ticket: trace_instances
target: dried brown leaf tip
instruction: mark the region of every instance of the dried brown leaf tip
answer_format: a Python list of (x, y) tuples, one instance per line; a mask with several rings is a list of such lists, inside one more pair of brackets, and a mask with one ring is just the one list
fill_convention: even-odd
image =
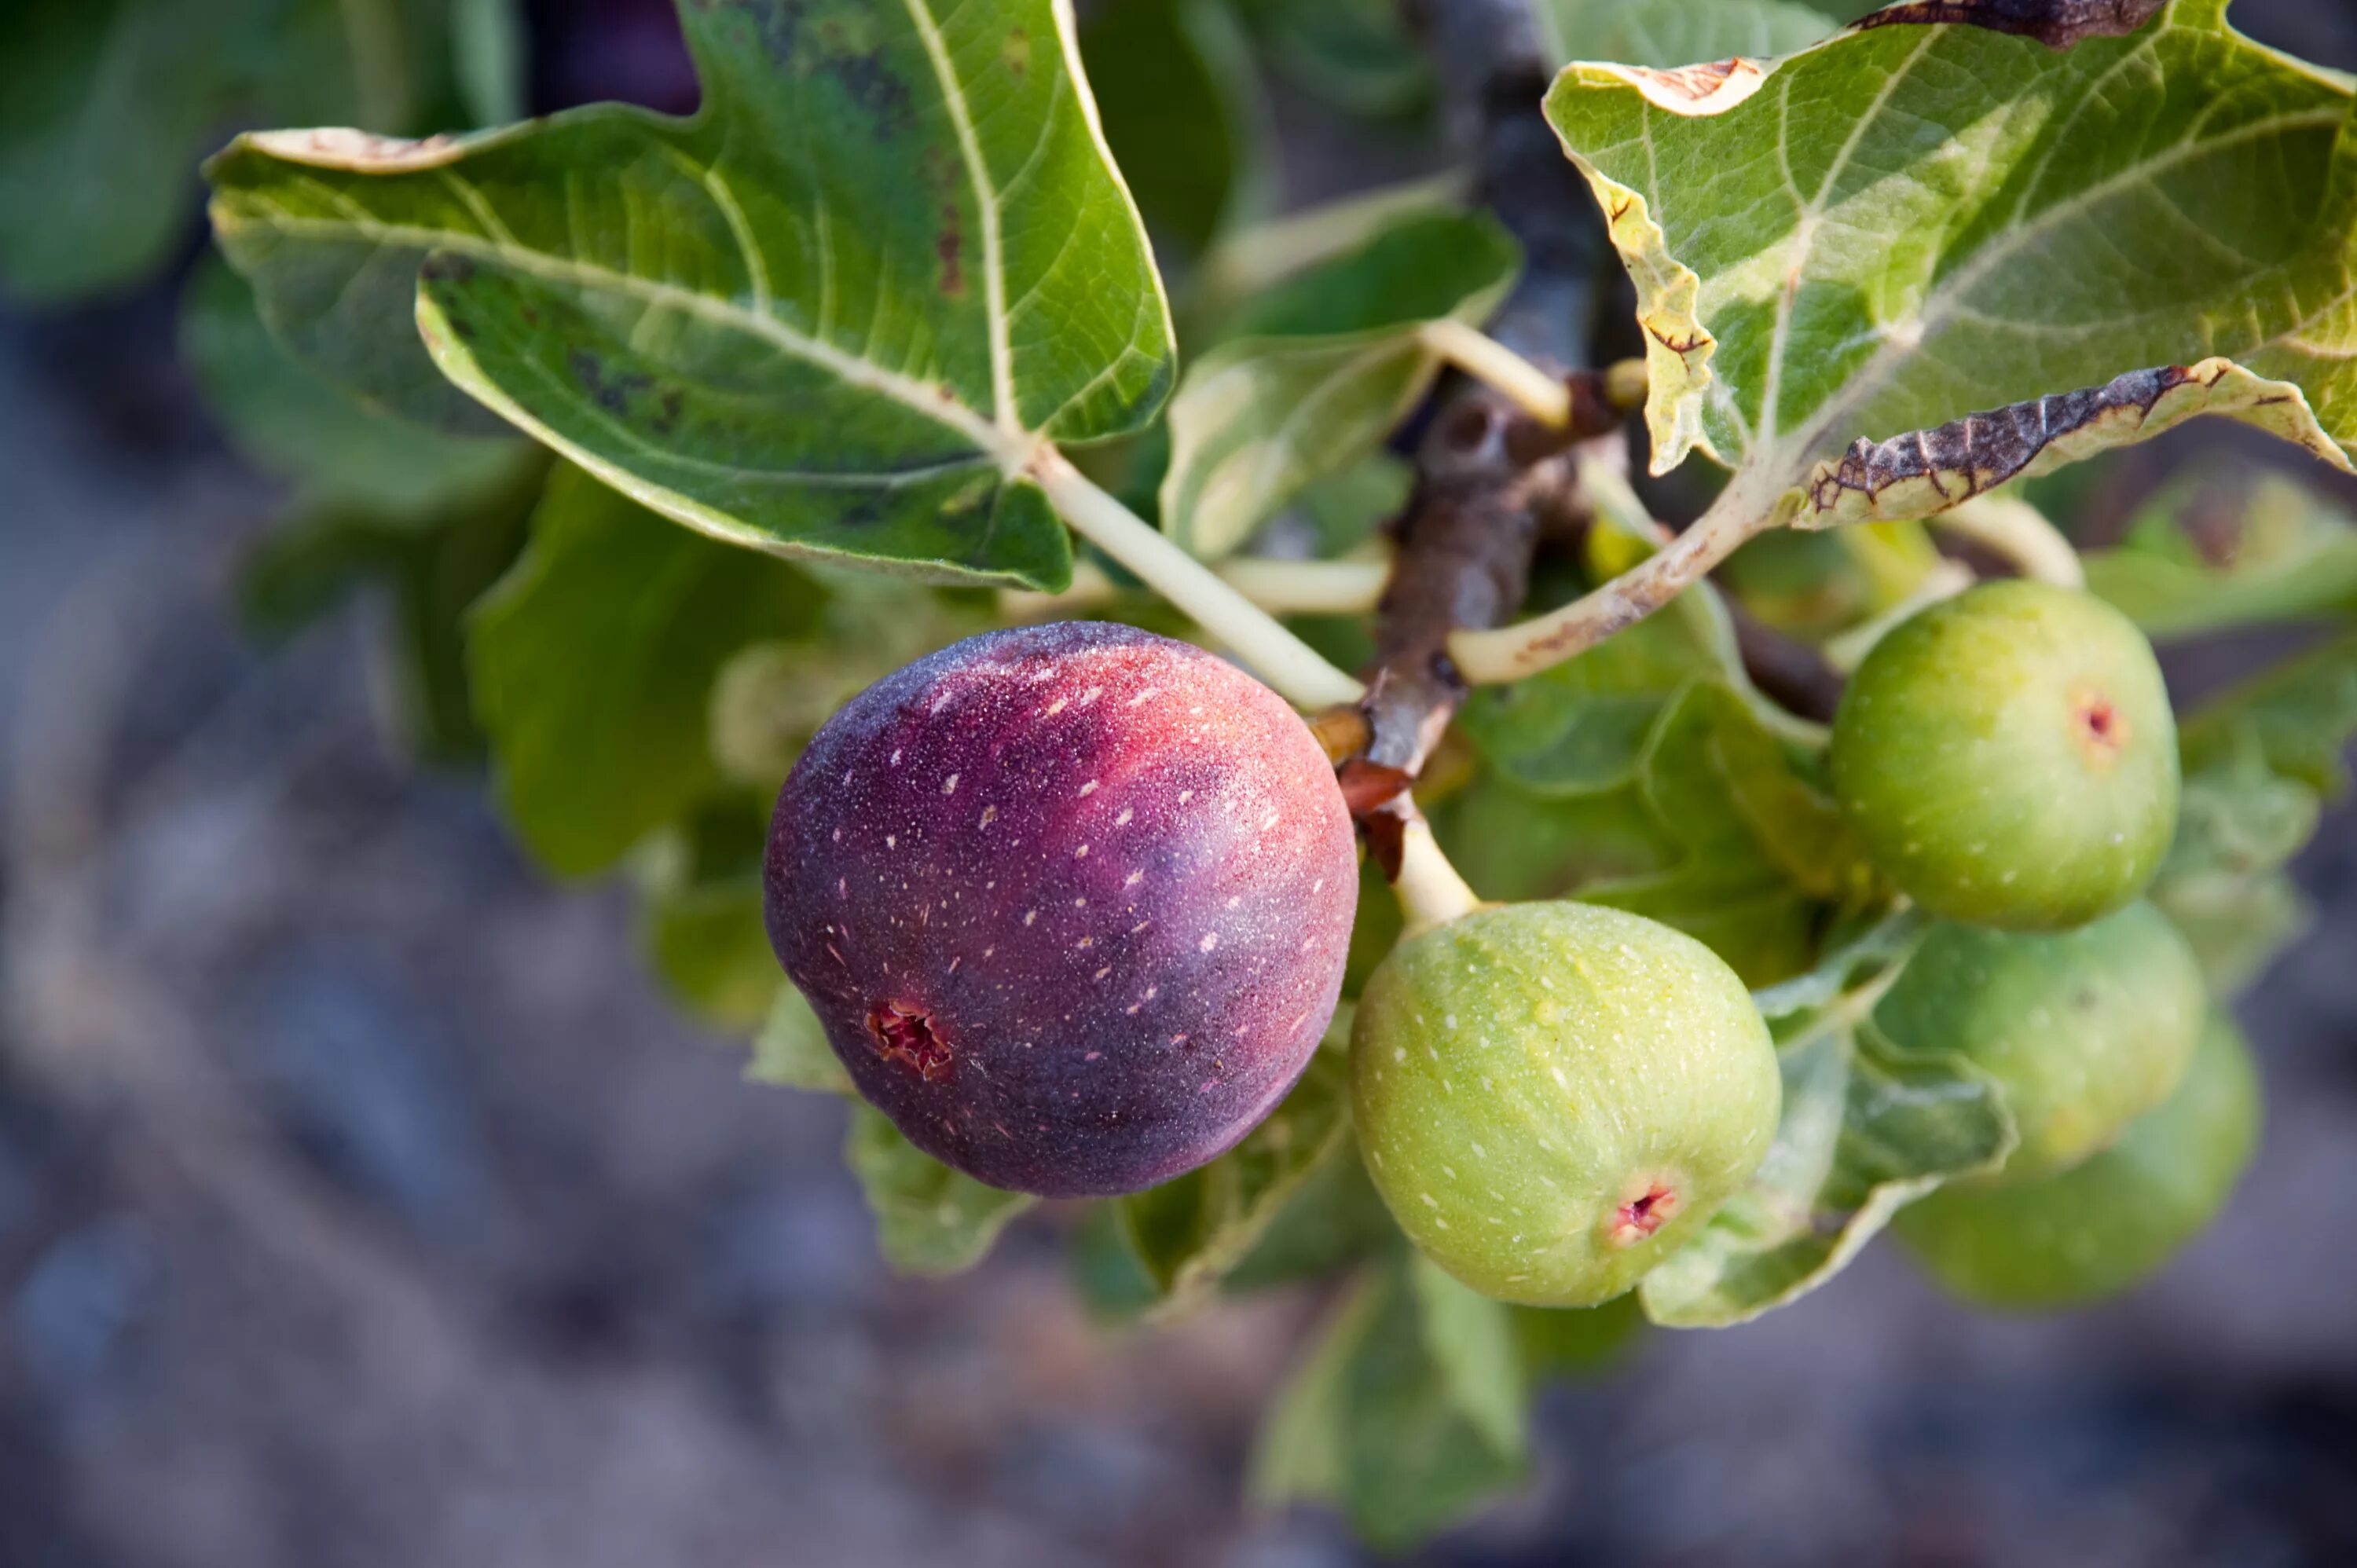
[(2140, 29), (2161, 11), (2168, 0), (1911, 0), (1870, 14), (1855, 25), (1860, 30), (1895, 25), (1964, 25), (2038, 40), (2055, 49), (2065, 49), (2090, 37), (2126, 37)]
[(2129, 371), (2104, 385), (2029, 400), (1881, 441), (1857, 440), (1840, 458), (1817, 464), (1803, 488), (1797, 523), (1805, 528), (1867, 521), (1895, 521), (1932, 515), (2019, 477), (2031, 476), (2104, 449), (2150, 438), (2192, 417), (2209, 413), (2232, 417), (2305, 447), (2319, 457), (2346, 470), (2350, 459), (2319, 427), (2298, 387), (2259, 377), (2221, 357), (2191, 366), (2167, 366)]

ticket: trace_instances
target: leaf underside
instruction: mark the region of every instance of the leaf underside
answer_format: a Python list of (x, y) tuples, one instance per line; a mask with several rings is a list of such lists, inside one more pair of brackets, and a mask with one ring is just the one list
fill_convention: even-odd
[(1046, 441), (1083, 442), (1131, 431), (1151, 417), (1173, 377), (1168, 311), (1137, 216), (1103, 145), (1060, 5), (1047, 0), (948, 7), (933, 0), (715, 0), (682, 7), (705, 102), (685, 121), (607, 104), (471, 137), (404, 143), (328, 130), (242, 136), (210, 165), (215, 229), (283, 340), (337, 380), (414, 418), (465, 423), (469, 406), (447, 382), (656, 510), (731, 542), (944, 579), (1060, 588), (1069, 581), (1070, 542), (1026, 468)]

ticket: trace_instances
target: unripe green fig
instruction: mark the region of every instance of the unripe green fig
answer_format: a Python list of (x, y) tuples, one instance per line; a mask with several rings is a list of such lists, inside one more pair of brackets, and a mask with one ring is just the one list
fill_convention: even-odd
[(2117, 610), (2085, 594), (2027, 580), (1987, 583), (1912, 617), (1874, 646), (1849, 684), (1837, 713), (1829, 757), (1835, 792), (1880, 872), (1926, 910), (1957, 920), (2013, 929), (2051, 930), (2080, 925), (2132, 902), (2153, 879), (2173, 837), (2180, 786), (2175, 724), (2158, 667), (2145, 636)]
[(1759, 1165), (1777, 1128), (1782, 1086), (1768, 1028), (1735, 972), (1700, 942), (1652, 920), (1612, 908), (1552, 901), (1487, 908), (1407, 938), (1372, 975), (1355, 1015), (1351, 1049), (1354, 1117), (1370, 1176), (1411, 1240), (1449, 1273), (1486, 1295), (1538, 1306), (1589, 1305), (1620, 1294), (1708, 1219)]
[(1946, 1187), (1899, 1213), (1894, 1229), (1905, 1246), (1949, 1291), (1983, 1305), (2029, 1310), (2071, 1305), (2117, 1294), (2155, 1273), (2214, 1219), (2233, 1189), (2255, 1146), (2261, 1117), (2260, 1084), (2245, 1042), (2230, 1018), (2213, 1013), (2184, 1079), (2165, 1103), (2132, 1122), (2112, 1147), (2058, 1176), (2010, 1187)]
[(2208, 998), (2197, 959), (2177, 929), (2150, 904), (2142, 902), (2077, 930), (2046, 935), (2007, 933), (1953, 925), (1935, 927), (1874, 1013), (1875, 1022), (1901, 1047), (1954, 1053), (1995, 1077), (2019, 1131), (2019, 1143), (1996, 1180), (2023, 1181), (2057, 1174), (2108, 1146), (2132, 1121), (2166, 1100), (2184, 1073), (2202, 1027)]

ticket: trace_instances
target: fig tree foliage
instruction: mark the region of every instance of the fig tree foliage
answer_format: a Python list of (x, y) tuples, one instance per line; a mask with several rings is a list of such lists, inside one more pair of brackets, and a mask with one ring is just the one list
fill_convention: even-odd
[[(191, 149), (249, 125), (205, 165), (216, 249), (184, 294), (183, 345), (228, 436), (290, 489), (242, 588), (255, 628), (281, 638), (365, 583), (393, 596), (397, 712), (428, 754), (484, 757), (518, 839), (554, 875), (631, 880), (648, 961), (699, 1020), (755, 1042), (754, 1079), (857, 1099), (845, 1150), (893, 1264), (923, 1273), (971, 1265), (1010, 1221), (1070, 1240), (1076, 1289), (1106, 1322), (1156, 1318), (1286, 1281), (1340, 1281), (1253, 1455), (1256, 1495), (1332, 1504), (1384, 1548), (1410, 1546), (1526, 1472), (1531, 1389), (1597, 1369), (1635, 1325), (1733, 1326), (1824, 1285), (1894, 1220), (1937, 1279), (1972, 1300), (2043, 1305), (2126, 1288), (2216, 1217), (2254, 1136), (2255, 1080), (2222, 1026), (2195, 1035), (2302, 927), (2292, 859), (2346, 787), (2357, 705), (2357, 535), (2311, 472), (2357, 438), (2357, 150), (2351, 81), (2241, 37), (2219, 0), (1965, 0), (1882, 8), (1773, 0), (1566, 0), (1408, 11), (1469, 29), (1441, 39), (1372, 0), (682, 0), (701, 105), (686, 117), (606, 103), (519, 118), (513, 15), (498, 2), (35, 4), (0, 56), (0, 291), (48, 299), (118, 287), (166, 258)], [(1343, 149), (1426, 139), (1435, 177), (1279, 212), (1281, 132), (1323, 116)], [(2264, 623), (2298, 644), (2289, 660), (2175, 715), (2147, 641)], [(2118, 508), (2108, 453), (2144, 441), (2174, 462), (2197, 418), (2270, 435), (2268, 474), (2191, 463)], [(1415, 585), (1508, 591), (1495, 626), (1402, 627)], [(1476, 19), (1491, 40), (1524, 101), (1465, 87)], [(1404, 683), (1441, 693), (1411, 736), (1373, 730)], [(1621, 438), (1641, 429), (1655, 488), (1622, 477)], [(1492, 178), (1517, 147), (1551, 178)], [(1504, 413), (1453, 422), (1477, 382)]]

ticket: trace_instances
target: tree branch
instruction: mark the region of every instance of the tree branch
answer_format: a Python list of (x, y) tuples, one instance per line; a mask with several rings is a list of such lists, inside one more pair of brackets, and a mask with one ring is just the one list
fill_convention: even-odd
[[(1573, 506), (1575, 446), (1620, 430), (1598, 376), (1568, 377), (1570, 419), (1560, 426), (1542, 423), (1491, 386), (1453, 379), (1416, 456), (1417, 481), (1397, 529), (1398, 551), (1391, 583), (1378, 609), (1377, 659), (1365, 707), (1370, 725), (1369, 760), (1411, 776), (1419, 769), (1468, 690), (1447, 653), (1448, 636), (1459, 628), (1493, 628), (1513, 616), (1524, 597), (1533, 554), (1548, 522)], [(1410, 0), (1409, 14), (1433, 59), (1449, 133), (1474, 172), (1474, 193), (1523, 243), (1526, 263), (1516, 287), (1488, 330), (1499, 342), (1554, 375), (1585, 363), (1593, 281), (1605, 241), (1587, 192), (1540, 112), (1549, 70), (1525, 0)]]

